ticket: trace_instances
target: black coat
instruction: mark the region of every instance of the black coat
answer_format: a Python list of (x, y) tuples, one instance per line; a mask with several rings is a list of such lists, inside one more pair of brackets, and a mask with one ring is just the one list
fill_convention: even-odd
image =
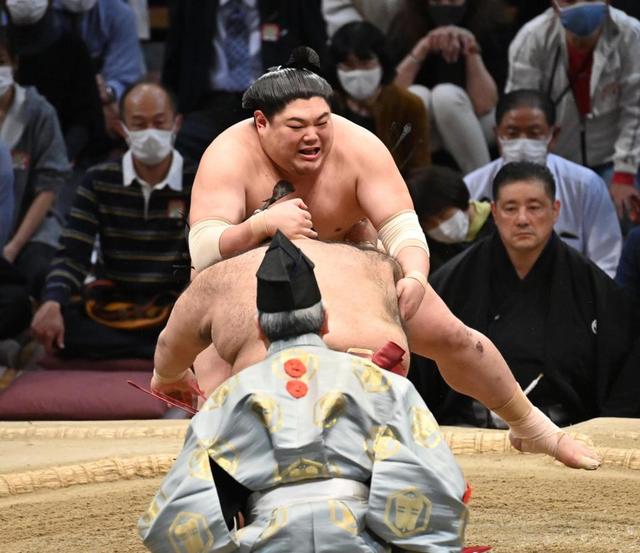
[[(170, 0), (170, 25), (167, 40), (162, 80), (165, 85), (175, 93), (178, 99), (178, 108), (183, 113), (188, 113), (199, 108), (209, 89), (209, 74), (214, 54), (213, 41), (216, 23), (218, 0)], [(285, 63), (294, 47), (303, 45), (311, 47), (322, 57), (327, 38), (319, 0), (258, 0), (261, 23), (273, 23), (280, 26), (279, 40), (261, 40), (261, 55), (264, 69)]]
[[(640, 416), (640, 343), (635, 309), (622, 290), (594, 264), (554, 235), (550, 248), (552, 268), (546, 287), (550, 300), (544, 328), (544, 379), (554, 386), (573, 422), (600, 416)], [(499, 240), (497, 234), (476, 244), (446, 264), (431, 277), (431, 284), (453, 313), (467, 325), (485, 334), (489, 326), (493, 250)], [(451, 390), (443, 381), (430, 360), (416, 358), (410, 376), (441, 424), (481, 423), (470, 399)], [(580, 366), (578, 358), (584, 359), (584, 351), (589, 352), (590, 367)], [(579, 353), (571, 348), (582, 348)]]

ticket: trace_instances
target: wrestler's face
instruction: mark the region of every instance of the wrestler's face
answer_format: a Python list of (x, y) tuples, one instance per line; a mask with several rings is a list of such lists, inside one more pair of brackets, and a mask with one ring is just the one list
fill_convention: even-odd
[(498, 231), (507, 251), (511, 253), (540, 253), (549, 239), (558, 216), (560, 207), (559, 201), (551, 199), (542, 182), (533, 180), (517, 181), (500, 187), (496, 200), (492, 204), (492, 212)]
[(333, 126), (330, 107), (322, 97), (314, 97), (309, 99), (298, 99), (291, 102), (280, 112), (268, 119), (262, 112), (258, 111), (254, 114), (256, 126), (263, 148), (272, 161), (287, 173), (298, 175), (312, 174), (320, 169), (330, 150), (333, 140)]

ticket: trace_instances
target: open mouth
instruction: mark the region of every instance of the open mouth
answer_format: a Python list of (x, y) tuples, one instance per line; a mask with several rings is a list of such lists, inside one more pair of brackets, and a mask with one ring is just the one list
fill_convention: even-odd
[(320, 153), (320, 147), (312, 147), (308, 148), (304, 148), (299, 150), (299, 154), (304, 158), (308, 160), (312, 160), (318, 157)]

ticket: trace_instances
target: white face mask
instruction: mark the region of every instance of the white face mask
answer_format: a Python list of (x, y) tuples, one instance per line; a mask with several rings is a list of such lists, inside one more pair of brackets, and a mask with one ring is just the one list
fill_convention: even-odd
[(8, 65), (2, 65), (0, 68), (0, 96), (4, 96), (4, 95), (14, 83), (13, 72), (13, 68)]
[(350, 70), (348, 71), (338, 69), (337, 74), (342, 87), (348, 94), (356, 100), (362, 101), (372, 97), (379, 87), (382, 77), (382, 67), (378, 67), (371, 69)]
[(44, 15), (48, 6), (48, 0), (6, 0), (6, 6), (11, 18), (12, 23), (17, 26), (26, 25), (30, 25), (38, 22)]
[(68, 11), (76, 13), (80, 13), (88, 11), (93, 8), (97, 1), (98, 0), (61, 0), (62, 7)]
[(126, 139), (133, 156), (142, 163), (146, 165), (154, 165), (159, 163), (165, 159), (172, 151), (175, 135), (174, 130), (165, 130), (152, 128), (136, 131), (130, 131), (125, 128), (127, 137)]
[(551, 138), (541, 139), (528, 139), (524, 138), (514, 139), (505, 139), (499, 138), (499, 142), (502, 150), (502, 156), (505, 163), (520, 161), (528, 161), (544, 165), (546, 164), (548, 148)]
[(437, 227), (427, 231), (426, 234), (435, 240), (440, 242), (450, 244), (462, 242), (466, 239), (469, 228), (469, 217), (461, 210), (457, 210), (450, 218), (442, 222)]

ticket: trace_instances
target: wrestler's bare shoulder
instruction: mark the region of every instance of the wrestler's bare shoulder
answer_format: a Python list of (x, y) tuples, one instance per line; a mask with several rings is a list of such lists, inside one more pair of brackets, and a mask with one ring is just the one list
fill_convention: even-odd
[(355, 156), (367, 158), (380, 149), (386, 150), (386, 148), (380, 139), (373, 133), (367, 129), (337, 114), (332, 114), (332, 118), (335, 138), (333, 146), (340, 154), (347, 155), (351, 157)]
[(203, 157), (227, 158), (232, 155), (230, 160), (235, 162), (239, 157), (243, 157), (249, 155), (255, 155), (256, 151), (261, 150), (253, 119), (245, 119), (227, 128), (215, 138), (207, 148)]

